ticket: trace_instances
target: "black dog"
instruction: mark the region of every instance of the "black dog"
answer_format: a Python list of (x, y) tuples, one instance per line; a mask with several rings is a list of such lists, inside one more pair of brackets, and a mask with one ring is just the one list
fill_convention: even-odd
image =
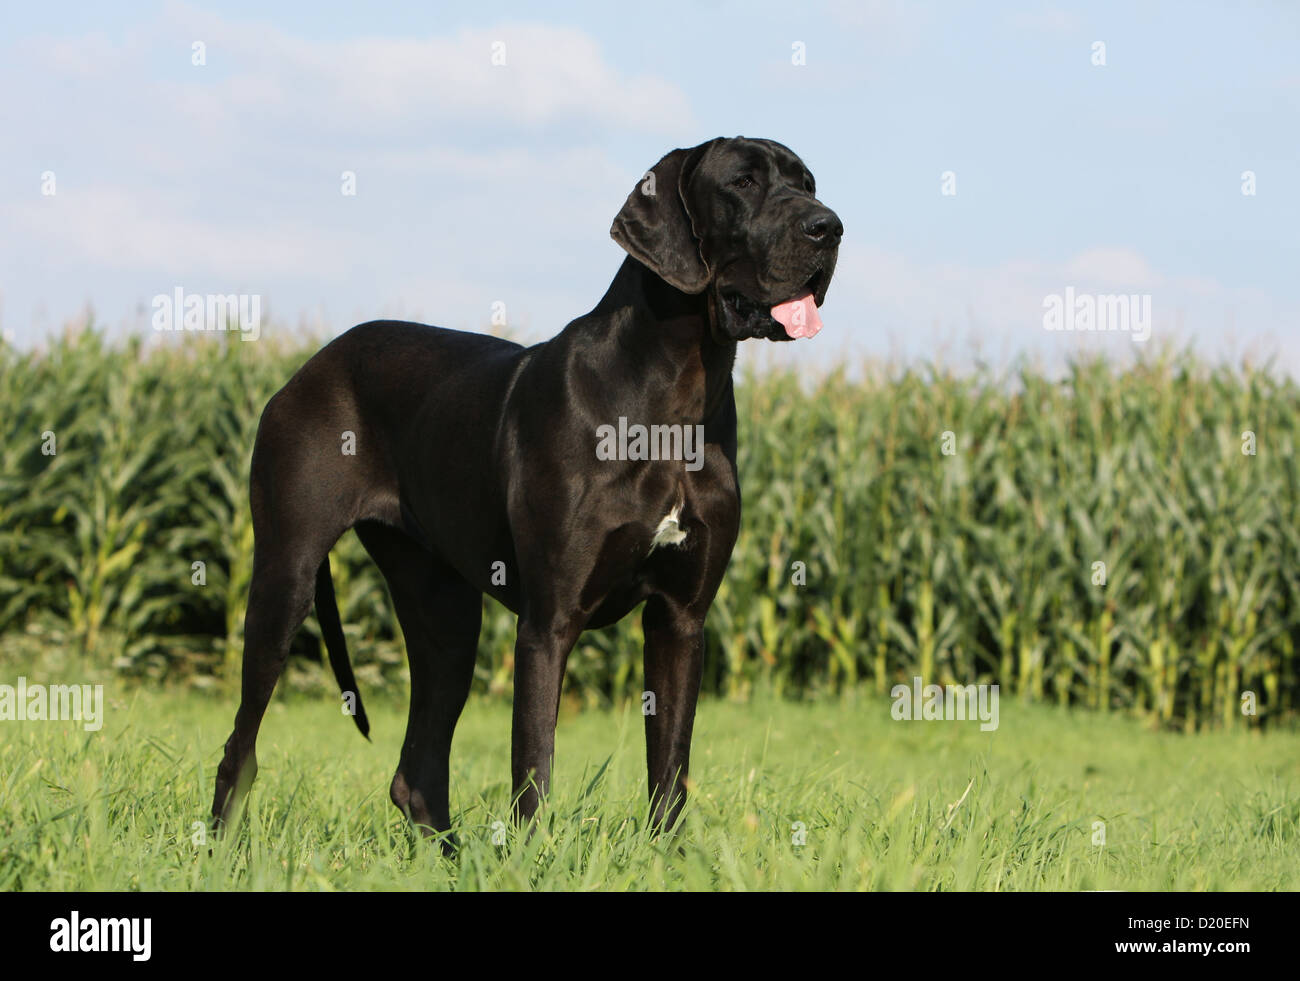
[[(550, 341), (528, 348), (492, 337), (400, 322), (372, 322), (355, 327), (323, 348), (267, 403), (256, 439), (249, 482), (256, 548), (246, 619), (241, 703), (217, 775), (212, 814), (219, 823), (256, 773), (255, 738), (293, 636), (315, 601), (330, 661), (362, 732), (369, 733), (347, 654), (329, 571), (328, 550), (353, 527), (387, 581), (410, 655), (411, 694), (408, 727), (390, 797), (414, 823), (440, 832), (450, 829), (448, 783), (451, 736), (470, 689), (484, 592), (518, 614), (511, 755), (516, 817), (531, 818), (548, 787), (562, 678), (568, 654), (581, 631), (614, 623), (643, 601), (645, 683), (656, 709), (645, 717), (650, 795), (655, 823), (671, 826), (682, 805), (704, 647), (703, 623), (733, 550), (740, 519), (732, 371), (737, 341), (754, 337), (781, 340), (815, 335), (843, 228), (837, 216), (817, 200), (812, 176), (796, 154), (771, 140), (718, 139), (667, 154), (632, 192), (613, 223), (611, 235), (629, 253), (600, 303)], [(667, 455), (599, 452), (600, 434), (641, 426), (679, 438)], [(693, 434), (703, 433), (695, 459), (685, 458)]]

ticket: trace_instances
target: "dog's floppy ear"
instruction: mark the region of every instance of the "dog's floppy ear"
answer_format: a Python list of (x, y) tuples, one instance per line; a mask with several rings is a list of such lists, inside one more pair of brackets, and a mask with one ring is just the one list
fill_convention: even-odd
[(702, 293), (712, 276), (701, 255), (700, 245), (686, 201), (686, 186), (714, 140), (694, 148), (673, 150), (662, 158), (639, 182), (614, 220), (611, 230), (612, 238), (631, 255), (677, 289), (690, 294)]

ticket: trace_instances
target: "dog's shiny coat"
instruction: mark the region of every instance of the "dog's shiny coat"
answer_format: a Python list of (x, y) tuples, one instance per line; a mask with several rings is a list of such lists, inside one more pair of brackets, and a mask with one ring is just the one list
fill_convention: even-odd
[[(258, 430), (249, 480), (256, 549), (245, 626), (242, 698), (217, 776), (212, 815), (222, 820), (256, 771), (254, 740), (293, 636), (314, 602), (332, 665), (363, 733), (368, 725), (348, 659), (329, 572), (328, 551), (352, 527), (386, 578), (410, 658), (411, 698), (407, 731), (390, 796), (415, 824), (440, 832), (449, 830), (448, 767), (453, 731), (471, 686), (484, 592), (518, 613), (511, 755), (517, 815), (530, 818), (549, 782), (558, 704), (566, 659), (581, 630), (614, 623), (643, 601), (645, 686), (655, 694), (656, 711), (645, 718), (650, 795), (656, 823), (672, 824), (682, 804), (704, 647), (703, 623), (729, 559), (740, 523), (732, 369), (738, 340), (809, 336), (773, 319), (801, 295), (821, 304), (833, 273), (842, 225), (816, 198), (811, 174), (795, 154), (770, 140), (716, 139), (667, 154), (629, 195), (610, 232), (628, 254), (602, 301), (550, 341), (528, 348), (497, 338), (402, 322), (372, 322), (355, 327), (323, 348), (268, 402)], [(641, 424), (704, 426), (704, 466), (693, 472), (681, 461), (597, 460), (596, 429), (622, 417)], [(355, 455), (341, 452), (345, 432), (355, 434)]]

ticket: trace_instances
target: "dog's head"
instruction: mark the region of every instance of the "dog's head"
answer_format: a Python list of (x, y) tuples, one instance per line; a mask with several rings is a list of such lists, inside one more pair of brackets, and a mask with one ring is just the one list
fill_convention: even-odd
[(798, 156), (773, 140), (719, 138), (692, 148), (671, 151), (638, 183), (614, 221), (610, 234), (626, 251), (674, 287), (692, 295), (711, 290), (717, 326), (731, 340), (760, 337), (781, 341), (814, 335), (822, 324), (816, 308), (823, 303), (836, 263), (843, 227), (837, 215), (816, 199), (814, 178)]

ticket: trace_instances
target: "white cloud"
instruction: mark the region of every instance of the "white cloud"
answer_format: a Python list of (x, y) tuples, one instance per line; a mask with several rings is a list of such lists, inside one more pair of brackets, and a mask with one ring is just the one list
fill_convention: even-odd
[(1162, 286), (1165, 280), (1154, 272), (1146, 259), (1132, 248), (1124, 247), (1099, 247), (1088, 249), (1073, 257), (1063, 268), (1063, 274), (1076, 280), (1107, 283), (1114, 289), (1153, 289)]
[(1078, 31), (1082, 25), (1080, 18), (1075, 14), (1056, 8), (1045, 8), (1040, 10), (1015, 12), (1007, 15), (1006, 22), (1013, 27), (1023, 30), (1051, 33), (1068, 33)]
[(43, 198), (11, 207), (8, 217), (26, 242), (39, 241), (49, 254), (88, 261), (109, 270), (149, 270), (176, 276), (217, 271), (230, 276), (266, 275), (268, 271), (291, 275), (323, 275), (345, 270), (340, 243), (324, 239), (319, 228), (290, 222), (255, 225), (248, 222), (206, 220), (187, 215), (183, 206), (156, 191), (141, 192), (125, 188), (93, 186), (81, 189), (63, 189), (55, 198)]
[(1060, 357), (1073, 351), (1090, 350), (1123, 357), (1136, 353), (1130, 336), (1112, 333), (1062, 333), (1043, 330), (1043, 300), (1050, 294), (1060, 294), (1070, 285), (1078, 292), (1151, 294), (1153, 340), (1193, 345), (1204, 356), (1220, 356), (1244, 349), (1278, 353), (1280, 365), (1294, 372), (1300, 370), (1300, 344), (1293, 329), (1300, 323), (1300, 304), (1287, 304), (1257, 289), (1227, 285), (1213, 278), (1164, 275), (1142, 254), (1126, 246), (1094, 246), (1058, 262), (1019, 259), (986, 265), (931, 262), (877, 247), (844, 243), (830, 293), (836, 318), (855, 334), (853, 347), (880, 355), (886, 338), (911, 356), (931, 354), (937, 338), (960, 338)]
[[(641, 171), (614, 164), (606, 148), (634, 137), (662, 147), (674, 141), (653, 136), (694, 126), (689, 102), (680, 88), (660, 78), (629, 75), (583, 30), (515, 22), (421, 38), (308, 39), (255, 20), (236, 20), (174, 2), (161, 15), (113, 36), (96, 33), (66, 39), (28, 37), (0, 72), (0, 85), (14, 95), (1, 108), (8, 128), (26, 134), (22, 157), (10, 160), (13, 193), (0, 198), (0, 224), (16, 233), (0, 238), (9, 315), (20, 325), (46, 300), (58, 321), (89, 296), (113, 317), (173, 282), (194, 289), (261, 288), (285, 310), (325, 303), (336, 309), (430, 300), (431, 317), (475, 323), (484, 298), (577, 264), (592, 266), (612, 248), (604, 232)], [(36, 176), (47, 168), (57, 172), (58, 196), (41, 197)], [(358, 173), (357, 197), (340, 195), (341, 171)], [(206, 66), (189, 64), (193, 40), (206, 44)], [(491, 65), (492, 43), (505, 41), (506, 66)], [(31, 78), (43, 79), (39, 96), (21, 88)]]
[[(673, 131), (692, 115), (685, 95), (674, 85), (655, 77), (627, 77), (606, 61), (596, 41), (576, 28), (510, 21), (491, 28), (462, 29), (450, 35), (414, 39), (374, 37), (323, 41), (293, 36), (255, 21), (233, 21), (178, 2), (168, 6), (168, 21), (206, 43), (209, 69), (224, 76), (207, 88), (172, 90), (178, 108), (303, 121), (335, 129), (358, 126), (369, 132), (378, 127), (413, 124), (425, 129), (452, 121), (491, 118), (539, 127), (569, 117), (602, 124)], [(505, 65), (493, 65), (493, 53), (503, 50)]]

